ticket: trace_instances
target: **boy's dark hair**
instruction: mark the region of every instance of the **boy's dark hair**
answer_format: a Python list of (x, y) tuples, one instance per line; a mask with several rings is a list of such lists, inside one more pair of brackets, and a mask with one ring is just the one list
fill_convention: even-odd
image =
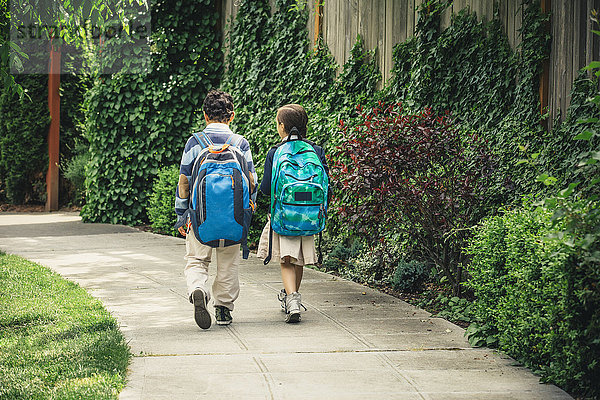
[(289, 134), (293, 133), (292, 131), (295, 127), (302, 138), (306, 137), (308, 118), (308, 116), (304, 108), (298, 104), (288, 104), (278, 109), (276, 118), (279, 123), (283, 123), (285, 131)]
[(228, 122), (232, 115), (234, 109), (232, 96), (225, 92), (213, 89), (206, 96), (203, 103), (202, 108), (209, 120), (224, 123)]

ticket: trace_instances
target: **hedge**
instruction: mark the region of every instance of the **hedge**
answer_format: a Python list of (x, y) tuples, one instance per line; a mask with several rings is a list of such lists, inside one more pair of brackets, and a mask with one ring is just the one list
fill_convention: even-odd
[(563, 216), (558, 218), (556, 211), (529, 206), (505, 212), (501, 215), (489, 218), (478, 227), (468, 249), (472, 261), (468, 269), (471, 277), (467, 285), (472, 289), (476, 297), (474, 313), (478, 323), (467, 330), (473, 344), (494, 344), (541, 375), (544, 381), (552, 382), (573, 393), (591, 397), (600, 395), (600, 269), (600, 242), (597, 237), (600, 230), (600, 215), (597, 202), (569, 201), (562, 204)]

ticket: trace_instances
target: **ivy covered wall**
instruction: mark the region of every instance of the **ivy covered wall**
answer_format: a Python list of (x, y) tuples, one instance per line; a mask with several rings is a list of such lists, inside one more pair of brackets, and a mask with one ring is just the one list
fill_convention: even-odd
[(185, 143), (196, 123), (197, 113), (208, 90), (218, 85), (222, 71), (222, 51), (216, 26), (218, 19), (214, 2), (209, 0), (183, 0), (175, 2), (160, 0), (151, 2), (151, 69), (145, 74), (118, 73), (97, 76), (86, 100), (87, 116), (86, 137), (90, 145), (91, 160), (86, 171), (86, 203), (82, 211), (84, 221), (132, 224), (146, 220), (146, 207), (151, 194), (151, 186), (161, 166), (178, 164)]

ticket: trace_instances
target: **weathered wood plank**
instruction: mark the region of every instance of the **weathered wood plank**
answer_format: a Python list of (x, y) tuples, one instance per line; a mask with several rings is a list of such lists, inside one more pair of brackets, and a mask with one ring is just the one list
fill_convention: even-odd
[(548, 126), (550, 130), (554, 121), (556, 102), (556, 78), (555, 80), (556, 72), (556, 65), (554, 52), (554, 48), (556, 45), (555, 38), (556, 26), (555, 19), (556, 21), (556, 16), (554, 12), (554, 2), (551, 2), (550, 13), (550, 33), (553, 40), (551, 47), (550, 59), (549, 66), (549, 85), (548, 108), (549, 115), (548, 122)]
[(580, 70), (585, 64), (586, 33), (586, 19), (587, 5), (585, 1), (581, 1), (583, 2), (578, 2), (577, 7), (578, 9), (576, 13), (576, 31), (578, 44), (577, 55), (575, 59), (576, 62), (575, 67), (578, 75)]
[(393, 45), (396, 45), (397, 43), (404, 42), (409, 37), (406, 32), (406, 28), (407, 20), (406, 15), (408, 8), (408, 1), (399, 1), (395, 6), (395, 15), (393, 31), (394, 36)]
[(309, 49), (312, 50), (314, 46), (315, 32), (315, 26), (316, 12), (314, 0), (306, 0), (307, 13), (308, 15), (307, 26), (309, 42)]
[(357, 33), (354, 29), (354, 17), (355, 11), (357, 7), (358, 0), (348, 0), (345, 2), (344, 15), (345, 34), (344, 37), (344, 63), (349, 59), (351, 50), (354, 44), (356, 39)]
[(384, 63), (384, 54), (386, 43), (386, 29), (382, 24), (386, 19), (386, 9), (384, 1), (377, 1), (378, 20), (379, 22), (378, 28), (376, 57), (379, 68), (384, 71), (386, 66)]
[(560, 42), (556, 50), (559, 55), (558, 57), (559, 73), (558, 77), (559, 81), (558, 89), (559, 89), (558, 97), (559, 101), (559, 108), (562, 112), (566, 111), (566, 98), (563, 87), (563, 83), (566, 81), (567, 75), (567, 56), (565, 52), (565, 42), (567, 39), (567, 31), (564, 27), (567, 20), (566, 17), (568, 9), (567, 1), (562, 0), (559, 2), (559, 26), (564, 28), (559, 30), (559, 34), (558, 34)]
[(479, 21), (480, 19), (481, 21), (482, 13), (481, 15), (482, 6), (481, 2), (476, 0), (469, 0), (467, 3), (467, 7), (471, 13), (475, 13)]
[(343, 65), (346, 61), (345, 54), (345, 37), (346, 33), (345, 18), (345, 2), (337, 2), (338, 12), (336, 15), (336, 24), (335, 31), (331, 33), (335, 36), (336, 42), (335, 53), (335, 57), (339, 65)]
[(506, 33), (508, 37), (509, 42), (512, 48), (515, 48), (515, 42), (516, 44), (515, 35), (515, 21), (516, 13), (517, 1), (513, 1), (509, 0), (507, 4), (507, 20)]
[(407, 38), (415, 35), (415, 7), (414, 0), (407, 0), (406, 26), (406, 36)]
[(514, 49), (518, 47), (522, 40), (520, 31), (522, 27), (523, 15), (523, 4), (519, 1), (517, 5), (516, 6), (515, 27), (515, 45)]
[(388, 79), (392, 64), (392, 59), (393, 37), (394, 20), (395, 14), (394, 0), (385, 0), (385, 9), (384, 13), (385, 17), (385, 43), (383, 47), (379, 49), (380, 58), (383, 62), (382, 75), (382, 80), (384, 83)]
[(565, 80), (561, 86), (565, 92), (565, 102), (563, 110), (566, 112), (570, 104), (570, 90), (565, 90), (568, 85), (570, 87), (574, 79), (574, 71), (573, 56), (574, 50), (573, 46), (575, 38), (574, 25), (574, 4), (570, 0), (566, 2), (566, 23), (564, 26), (566, 33), (564, 48), (566, 61), (566, 73)]
[(586, 0), (586, 23), (584, 24), (586, 28), (586, 36), (585, 57), (585, 61), (586, 65), (593, 61), (593, 51), (594, 35), (591, 31), (593, 28), (593, 22), (590, 17), (592, 9), (594, 9), (593, 0)]
[(571, 13), (570, 17), (572, 25), (568, 28), (571, 32), (571, 57), (570, 61), (571, 67), (571, 74), (572, 72), (571, 80), (574, 80), (577, 76), (578, 67), (579, 63), (579, 25), (575, 26), (575, 21), (579, 21), (580, 14), (580, 2), (571, 3)]
[(452, 6), (450, 6), (446, 8), (446, 10), (442, 13), (441, 20), (441, 26), (442, 30), (443, 30), (450, 26), (452, 13)]

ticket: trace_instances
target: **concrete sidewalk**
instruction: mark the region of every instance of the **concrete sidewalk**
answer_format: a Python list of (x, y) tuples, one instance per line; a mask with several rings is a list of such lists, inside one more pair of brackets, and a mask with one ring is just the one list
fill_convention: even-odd
[(120, 399), (432, 399), (569, 399), (568, 395), (557, 387), (538, 383), (538, 378), (512, 360), (487, 349), (471, 349), (463, 335), (463, 329), (395, 298), (330, 275), (306, 269), (301, 290), (307, 309), (300, 324), (285, 324), (276, 296), (281, 287), (278, 265), (265, 266), (251, 255), (240, 267), (241, 293), (233, 313), (233, 324), (224, 328), (216, 325), (203, 332), (194, 322), (192, 305), (188, 302), (183, 274), (185, 246), (183, 239), (145, 233), (129, 227), (99, 224), (83, 224), (75, 213), (27, 214), (1, 213), (0, 218), (0, 250), (22, 256), (50, 267), (67, 278), (78, 283), (102, 301), (118, 320), (134, 354), (127, 386), (121, 394)]

